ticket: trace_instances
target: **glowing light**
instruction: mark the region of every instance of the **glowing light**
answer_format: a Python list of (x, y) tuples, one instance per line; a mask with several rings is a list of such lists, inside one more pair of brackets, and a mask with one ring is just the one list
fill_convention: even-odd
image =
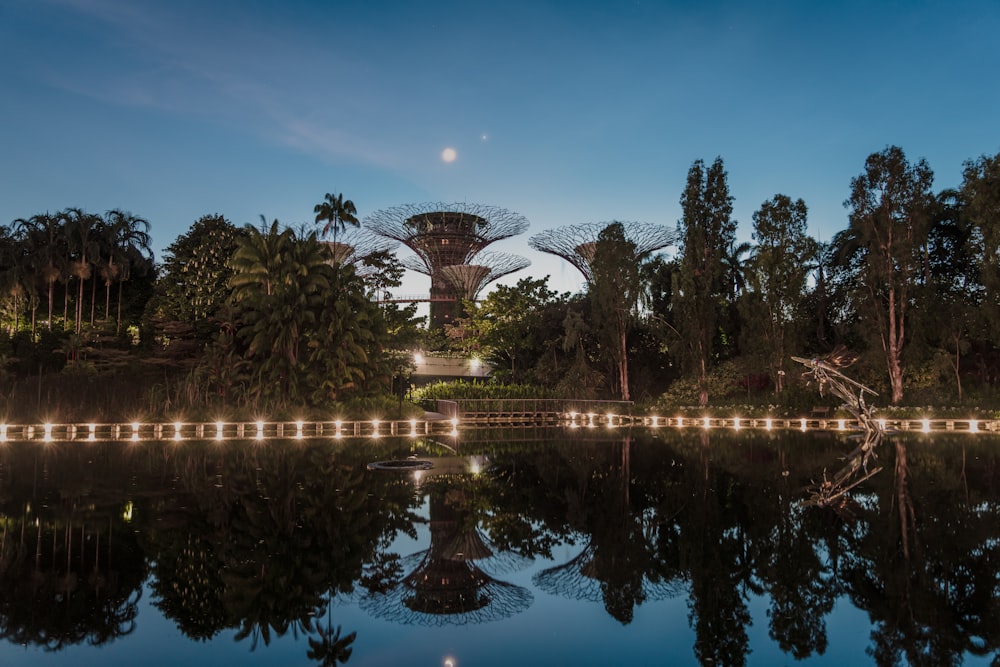
[(594, 420), (595, 414), (593, 413), (588, 413), (588, 422), (587, 426), (589, 427), (593, 427), (594, 425)]
[(88, 440), (93, 442), (96, 438), (96, 424), (90, 423), (88, 426)]
[(8, 436), (7, 437), (8, 425), (6, 424), (0, 424), (0, 442), (7, 442)]
[(683, 417), (678, 416), (676, 419), (677, 423), (677, 427), (680, 428), (684, 426), (684, 421)]
[(174, 422), (174, 440), (182, 440), (181, 430), (183, 425), (179, 422)]
[(969, 431), (974, 433), (978, 432), (978, 424), (977, 420), (974, 419), (969, 421)]
[(457, 157), (457, 151), (451, 147), (446, 147), (441, 153), (441, 160), (447, 163), (451, 163), (455, 161)]
[(417, 437), (417, 419), (410, 419), (410, 433), (411, 437)]
[(470, 361), (470, 366), (471, 370), (476, 371), (480, 368), (481, 362), (478, 358), (474, 357)]
[(614, 415), (610, 413), (609, 412), (606, 416), (607, 420), (607, 424), (610, 429), (614, 426)]
[(216, 425), (216, 440), (223, 440), (223, 435), (224, 423), (218, 420), (215, 425)]
[(450, 435), (453, 437), (458, 437), (458, 418), (452, 418), (451, 421), (452, 427), (452, 431)]
[(45, 442), (52, 442), (52, 424), (47, 423), (43, 425), (44, 434), (43, 438)]
[(333, 423), (335, 423), (335, 433), (334, 437), (338, 439), (342, 437), (342, 420), (337, 420)]
[(133, 517), (134, 506), (132, 501), (127, 501), (123, 509), (122, 515), (123, 521), (130, 522)]
[(922, 422), (922, 430), (925, 434), (926, 433), (930, 432), (930, 420), (928, 419), (923, 419)]
[(259, 440), (263, 439), (264, 435), (264, 423), (261, 421), (256, 421), (256, 439)]
[(658, 426), (658, 417), (656, 416), (652, 416), (652, 426), (655, 428), (659, 427)]
[(449, 656), (444, 659), (442, 665), (444, 667), (457, 667), (457, 663), (455, 659)]
[(413, 357), (414, 363), (418, 365), (422, 365), (424, 362), (424, 358), (422, 354), (418, 352), (414, 353)]
[(303, 421), (296, 421), (296, 432), (295, 439), (303, 439)]
[(709, 429), (711, 425), (710, 421), (711, 423), (710, 417), (706, 416), (703, 419), (703, 428), (705, 429)]
[(772, 430), (773, 425), (772, 423), (772, 419), (770, 418), (766, 418), (765, 421), (765, 429), (768, 430)]
[(846, 426), (845, 421), (844, 419), (839, 419), (838, 422), (838, 426), (839, 430), (845, 430)]
[(739, 417), (735, 417), (734, 420), (733, 426), (734, 430), (740, 430), (741, 426), (741, 422)]
[(373, 438), (377, 438), (381, 435), (379, 431), (380, 424), (380, 420), (372, 420), (373, 431), (372, 436)]
[(132, 438), (131, 436), (132, 441), (139, 441), (139, 432), (140, 424), (137, 422), (133, 422), (131, 426), (132, 426)]
[(886, 428), (886, 420), (884, 419), (879, 419), (878, 421), (880, 428), (880, 429), (885, 430)]

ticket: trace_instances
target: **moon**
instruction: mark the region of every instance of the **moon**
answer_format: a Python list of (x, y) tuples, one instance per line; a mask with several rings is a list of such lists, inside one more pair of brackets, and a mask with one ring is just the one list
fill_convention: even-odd
[(457, 153), (455, 149), (450, 147), (446, 147), (441, 153), (441, 158), (444, 162), (449, 163), (454, 162), (457, 157)]

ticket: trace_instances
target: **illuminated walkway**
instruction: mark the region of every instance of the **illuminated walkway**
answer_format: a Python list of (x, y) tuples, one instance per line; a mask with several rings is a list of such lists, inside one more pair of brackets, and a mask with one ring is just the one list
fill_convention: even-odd
[[(241, 441), (441, 436), (456, 436), (461, 428), (512, 425), (521, 426), (534, 424), (564, 428), (611, 428), (630, 427), (686, 429), (837, 431), (849, 432), (860, 429), (857, 421), (848, 419), (809, 418), (670, 417), (605, 413), (582, 413), (571, 412), (539, 415), (500, 413), (484, 416), (481, 412), (468, 419), (430, 419), (414, 420), (202, 422), (158, 422), (58, 424), (0, 424), (0, 443), (27, 442), (60, 442)], [(1000, 420), (947, 419), (880, 419), (886, 431), (992, 433), (1000, 433)]]

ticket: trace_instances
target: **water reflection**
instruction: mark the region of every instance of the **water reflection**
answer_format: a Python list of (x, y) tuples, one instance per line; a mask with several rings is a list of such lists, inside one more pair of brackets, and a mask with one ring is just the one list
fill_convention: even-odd
[[(657, 622), (690, 627), (691, 643), (671, 659), (687, 663), (741, 665), (753, 654), (773, 663), (811, 659), (837, 650), (833, 621), (846, 610), (866, 615), (870, 629), (859, 641), (874, 664), (957, 664), (1000, 655), (1000, 467), (996, 441), (955, 435), (894, 437), (882, 451), (886, 472), (850, 489), (850, 513), (800, 503), (817, 471), (836, 464), (853, 447), (847, 439), (794, 432), (719, 434), (699, 430), (597, 433), (591, 441), (550, 431), (548, 439), (522, 443), (468, 437), (458, 458), (421, 442), (244, 444), (10, 446), (0, 451), (0, 634), (7, 643), (74, 658), (78, 647), (137, 642), (149, 602), (193, 643), (225, 638), (231, 652), (268, 652), (277, 641), (294, 643), (300, 657), (325, 665), (365, 660), (378, 627), (345, 611), (343, 600), (368, 610), (380, 622), (482, 627), (480, 664), (497, 663), (511, 648), (505, 630), (544, 601), (545, 609), (601, 604), (612, 627), (589, 627), (579, 643), (618, 641), (623, 660), (663, 662), (664, 655), (628, 654), (639, 642), (637, 619), (661, 601), (685, 600), (686, 614)], [(369, 462), (416, 454), (441, 464), (416, 484), (412, 475), (366, 470)]]

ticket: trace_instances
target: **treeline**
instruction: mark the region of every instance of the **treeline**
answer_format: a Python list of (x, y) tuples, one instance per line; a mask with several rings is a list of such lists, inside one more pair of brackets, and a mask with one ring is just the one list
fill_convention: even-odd
[(737, 243), (728, 178), (722, 159), (692, 164), (681, 199), (680, 248), (673, 258), (640, 255), (621, 224), (610, 224), (597, 239), (590, 282), (584, 295), (556, 295), (543, 280), (523, 280), (514, 287), (495, 290), (449, 333), (468, 350), (482, 350), (511, 380), (555, 384), (568, 392), (608, 393), (685, 405), (713, 401), (785, 404), (818, 400), (815, 388), (804, 389), (791, 356), (821, 356), (846, 347), (858, 361), (850, 373), (895, 404), (993, 404), (997, 371), (997, 327), (1000, 316), (1000, 155), (967, 161), (960, 188), (933, 192), (931, 169), (923, 159), (912, 163), (897, 146), (869, 155), (860, 174), (852, 180), (847, 201), (848, 226), (823, 244), (807, 235), (808, 210), (804, 201), (781, 193), (762, 203), (753, 216), (752, 243)]
[[(932, 170), (924, 160), (911, 161), (898, 146), (868, 156), (845, 201), (848, 226), (823, 244), (809, 236), (807, 203), (788, 194), (775, 194), (752, 214), (752, 243), (738, 243), (728, 176), (722, 159), (692, 164), (680, 201), (679, 248), (669, 255), (641, 253), (624, 223), (609, 223), (595, 239), (588, 286), (577, 295), (555, 293), (544, 278), (525, 278), (512, 287), (498, 286), (482, 302), (465, 304), (464, 315), (442, 331), (422, 329), (413, 308), (386, 304), (384, 294), (401, 284), (403, 264), (390, 252), (346, 260), (335, 255), (337, 234), (359, 225), (353, 202), (328, 194), (316, 208), (315, 227), (289, 228), (275, 221), (238, 227), (217, 214), (201, 218), (169, 247), (161, 265), (153, 266), (146, 220), (120, 210), (97, 216), (75, 209), (18, 220), (0, 229), (0, 365), (8, 415), (47, 409), (69, 414), (89, 394), (107, 409), (108, 377), (128, 378), (132, 387), (124, 407), (141, 412), (327, 410), (348, 400), (382, 406), (393, 393), (399, 406), (410, 370), (407, 350), (458, 350), (491, 360), (496, 381), (534, 385), (568, 397), (615, 397), (684, 405), (734, 401), (782, 405), (815, 403), (816, 389), (803, 387), (790, 356), (819, 356), (844, 347), (859, 359), (850, 374), (894, 404), (994, 406), (998, 362), (996, 329), (1000, 319), (1000, 154), (967, 161), (959, 188), (934, 192)], [(79, 388), (96, 376), (104, 380), (89, 393)]]

